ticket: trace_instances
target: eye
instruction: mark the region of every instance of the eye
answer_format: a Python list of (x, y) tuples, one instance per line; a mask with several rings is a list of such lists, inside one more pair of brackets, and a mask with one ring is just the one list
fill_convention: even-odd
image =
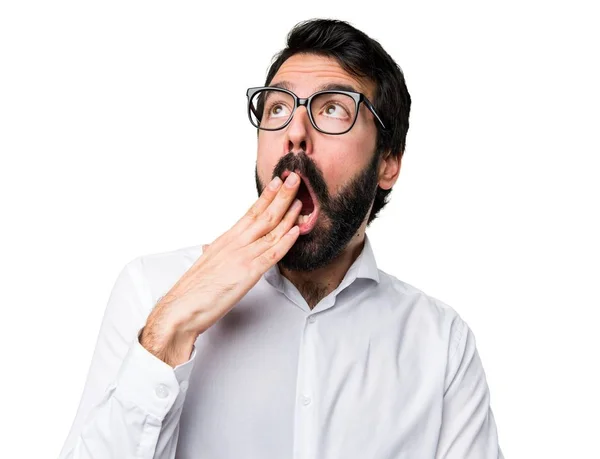
[(342, 119), (342, 118), (346, 118), (350, 117), (347, 109), (342, 105), (338, 103), (334, 102), (331, 102), (324, 104), (322, 112), (325, 116)]
[(285, 117), (289, 116), (290, 111), (289, 110), (287, 106), (282, 103), (273, 103), (269, 108), (268, 112), (268, 116), (274, 118)]

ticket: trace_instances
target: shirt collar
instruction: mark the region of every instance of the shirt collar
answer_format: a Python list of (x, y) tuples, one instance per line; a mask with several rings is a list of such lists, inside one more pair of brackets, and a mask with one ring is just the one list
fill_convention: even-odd
[[(350, 267), (340, 285), (340, 287), (348, 285), (358, 278), (366, 278), (371, 279), (378, 283), (380, 282), (378, 269), (370, 241), (367, 234), (365, 233), (364, 245), (362, 251)], [(275, 288), (280, 291), (283, 291), (283, 277), (276, 263), (264, 275), (265, 279)]]
[(357, 278), (368, 278), (373, 280), (378, 283), (380, 282), (379, 273), (375, 258), (370, 241), (366, 233), (365, 234), (365, 238), (363, 250), (352, 266), (358, 265)]

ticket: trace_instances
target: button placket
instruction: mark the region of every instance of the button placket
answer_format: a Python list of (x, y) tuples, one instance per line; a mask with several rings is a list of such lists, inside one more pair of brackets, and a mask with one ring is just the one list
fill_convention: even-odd
[(318, 350), (319, 324), (318, 318), (319, 312), (314, 312), (308, 316), (305, 328), (305, 351), (304, 355), (305, 359), (304, 374), (303, 382), (300, 393), (300, 399), (298, 405), (300, 412), (300, 418), (304, 424), (303, 427), (303, 452), (302, 456), (308, 458), (319, 457), (316, 453), (318, 438), (317, 426), (318, 424), (317, 418), (318, 412), (317, 406), (318, 398), (316, 391), (318, 387), (318, 378), (316, 373), (318, 364)]
[(318, 394), (314, 393), (317, 386), (316, 372), (317, 368), (317, 354), (316, 350), (318, 337), (317, 317), (317, 313), (310, 313), (305, 316), (299, 353), (297, 387), (294, 418), (294, 458), (299, 459), (318, 457), (315, 453), (318, 437), (316, 417), (318, 413), (317, 406)]
[[(314, 353), (310, 351), (312, 351), (312, 340), (309, 336), (313, 336), (314, 331), (309, 331), (312, 327), (307, 330), (307, 339), (305, 342), (307, 346), (307, 354), (306, 352), (307, 363), (310, 362), (314, 365)], [(307, 407), (311, 404), (312, 400), (311, 396), (305, 392), (300, 395), (300, 402), (302, 406)], [(313, 385), (312, 371), (306, 371), (307, 382), (306, 390), (310, 390), (310, 385)], [(307, 319), (308, 324), (313, 324), (317, 321), (316, 314), (311, 314)]]

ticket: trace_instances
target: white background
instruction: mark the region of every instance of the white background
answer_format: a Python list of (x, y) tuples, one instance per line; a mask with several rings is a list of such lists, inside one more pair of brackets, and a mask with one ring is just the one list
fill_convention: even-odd
[(556, 458), (597, 457), (600, 427), (599, 324), (599, 120), (598, 19), (591, 2), (360, 2), (250, 2), (244, 5), (120, 0), (97, 2), (52, 2), (4, 1), (0, 7), (0, 195), (2, 216), (0, 245), (2, 384), (2, 457), (57, 457), (74, 417), (110, 290), (123, 264), (138, 256), (209, 242), (231, 226), (256, 199), (253, 177), (257, 141), (245, 111), (245, 88), (263, 84), (271, 57), (284, 46), (286, 34), (295, 23), (315, 16), (345, 19), (379, 41), (403, 69), (413, 102), (407, 146), (400, 177), (390, 203), (368, 230), (380, 268), (453, 306), (473, 329), (486, 373), (501, 444), (507, 458)]

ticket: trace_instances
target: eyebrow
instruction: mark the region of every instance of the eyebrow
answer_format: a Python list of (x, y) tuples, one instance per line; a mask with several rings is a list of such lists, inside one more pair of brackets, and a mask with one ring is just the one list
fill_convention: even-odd
[[(358, 89), (353, 86), (348, 84), (334, 83), (327, 83), (318, 87), (315, 92), (323, 91), (328, 90), (339, 90), (356, 92), (361, 93)], [(270, 87), (281, 88), (286, 89), (290, 91), (294, 91), (293, 90), (294, 85), (287, 81), (281, 81), (270, 85)]]

